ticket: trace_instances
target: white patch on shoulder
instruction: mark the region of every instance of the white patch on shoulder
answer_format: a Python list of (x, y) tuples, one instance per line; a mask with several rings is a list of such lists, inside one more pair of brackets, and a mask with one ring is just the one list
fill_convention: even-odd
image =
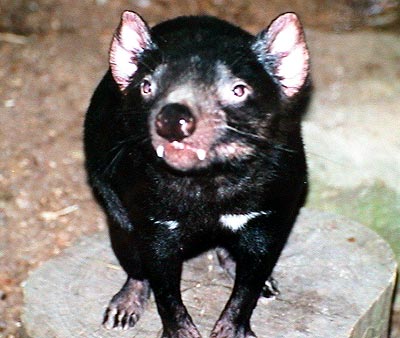
[(177, 228), (179, 226), (179, 222), (171, 220), (167, 221), (155, 221), (154, 224), (157, 224), (167, 226), (169, 230), (173, 230)]
[(244, 214), (229, 214), (221, 215), (219, 220), (221, 224), (225, 227), (230, 229), (235, 232), (236, 231), (240, 230), (245, 227), (246, 224), (252, 219), (259, 216), (269, 214), (266, 212), (260, 211), (262, 212), (251, 212)]

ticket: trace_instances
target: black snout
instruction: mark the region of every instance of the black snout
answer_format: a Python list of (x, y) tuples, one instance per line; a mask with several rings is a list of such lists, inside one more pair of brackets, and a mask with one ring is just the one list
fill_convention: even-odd
[(166, 139), (171, 142), (174, 141), (180, 141), (183, 139), (192, 135), (196, 127), (196, 121), (193, 115), (190, 110), (187, 106), (181, 104), (173, 103), (174, 104), (169, 104), (163, 107), (157, 115), (155, 122), (156, 132), (162, 137)]

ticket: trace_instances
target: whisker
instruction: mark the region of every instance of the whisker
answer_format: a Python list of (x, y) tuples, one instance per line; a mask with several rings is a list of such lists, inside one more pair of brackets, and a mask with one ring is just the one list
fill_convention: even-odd
[(105, 167), (103, 171), (103, 175), (105, 175), (109, 174), (113, 175), (116, 164), (118, 163), (126, 149), (124, 145), (120, 147), (120, 149), (116, 153), (111, 160)]
[(129, 137), (123, 140), (117, 142), (117, 144), (109, 151), (110, 153), (116, 150), (120, 147), (128, 144), (135, 141), (139, 141), (144, 138), (146, 138), (147, 137), (140, 135), (142, 136), (135, 136)]
[(275, 143), (271, 143), (272, 147), (274, 147), (276, 149), (284, 151), (290, 153), (296, 153), (299, 151), (286, 147), (282, 144)]
[(292, 149), (288, 147), (283, 144), (281, 144), (273, 142), (266, 137), (259, 135), (243, 131), (231, 126), (222, 126), (216, 128), (221, 129), (227, 129), (236, 133), (250, 138), (253, 139), (262, 141), (266, 143), (271, 147), (278, 150), (284, 151), (290, 153), (297, 153), (297, 150)]
[(269, 140), (265, 137), (255, 134), (243, 131), (240, 130), (234, 127), (227, 125), (226, 126), (220, 127), (217, 128), (222, 129), (227, 129), (239, 134), (242, 135), (257, 139), (268, 141)]
[(103, 175), (114, 175), (115, 168), (126, 152), (129, 148), (127, 147), (134, 142), (141, 144), (146, 142), (150, 138), (145, 136), (137, 136), (135, 137), (129, 137), (126, 139), (119, 141), (114, 147), (110, 149), (108, 153), (111, 159), (109, 162), (105, 164), (102, 171)]

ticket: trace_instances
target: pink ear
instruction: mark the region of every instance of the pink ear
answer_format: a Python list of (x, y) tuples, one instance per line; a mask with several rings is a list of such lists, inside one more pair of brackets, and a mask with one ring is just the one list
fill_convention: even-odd
[(109, 56), (109, 61), (113, 77), (122, 91), (126, 89), (130, 83), (132, 77), (136, 72), (138, 68), (139, 58), (140, 54), (146, 49), (150, 49), (152, 43), (149, 28), (139, 15), (131, 11), (124, 11), (121, 17), (120, 23), (114, 35), (111, 46)]
[[(304, 33), (300, 22), (295, 13), (286, 13), (274, 20), (266, 32), (265, 31), (260, 35), (265, 44), (263, 49), (268, 55), (263, 59), (273, 60), (272, 70), (273, 74), (280, 84), (283, 92), (287, 97), (291, 97), (298, 93), (304, 84), (309, 72), (309, 53), (305, 42)], [(260, 48), (260, 40), (256, 43)]]

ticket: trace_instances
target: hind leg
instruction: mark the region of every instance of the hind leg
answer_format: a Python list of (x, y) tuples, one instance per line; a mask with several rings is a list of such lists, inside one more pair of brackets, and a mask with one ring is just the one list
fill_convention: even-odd
[(134, 326), (144, 312), (150, 294), (150, 290), (149, 282), (144, 278), (141, 267), (141, 262), (137, 251), (134, 244), (134, 234), (121, 229), (119, 226), (109, 222), (109, 230), (112, 247), (119, 262), (128, 275), (127, 280), (120, 290), (112, 298), (105, 312), (103, 320), (103, 326), (108, 329), (128, 329)]
[[(232, 279), (235, 279), (236, 262), (234, 261), (233, 257), (229, 254), (227, 250), (220, 248), (216, 248), (216, 252), (219, 263), (222, 267)], [(271, 274), (266, 281), (261, 293), (261, 297), (270, 298), (275, 297), (280, 294), (278, 287), (278, 283)]]

